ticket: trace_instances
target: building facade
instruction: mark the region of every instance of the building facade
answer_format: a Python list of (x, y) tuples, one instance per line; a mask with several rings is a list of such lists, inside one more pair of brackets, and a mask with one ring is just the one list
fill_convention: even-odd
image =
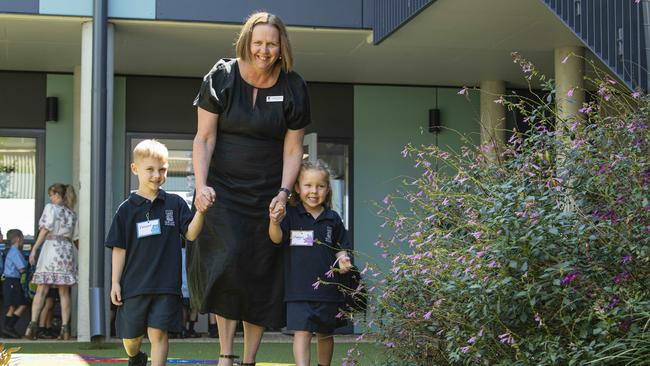
[[(169, 145), (171, 156), (170, 177), (165, 189), (192, 197), (191, 140), (196, 130), (196, 109), (191, 105), (203, 76), (220, 57), (234, 57), (233, 42), (245, 17), (256, 10), (267, 10), (280, 16), (288, 26), (298, 71), (308, 83), (312, 105), (312, 120), (305, 143), (311, 158), (318, 156), (329, 162), (334, 171), (337, 206), (352, 233), (355, 249), (371, 260), (380, 261), (379, 251), (372, 245), (383, 231), (373, 206), (416, 170), (400, 154), (405, 144), (436, 144), (450, 151), (458, 151), (464, 136), (474, 143), (505, 138), (505, 132), (518, 121), (493, 100), (513, 89), (528, 89), (527, 81), (509, 54), (515, 50), (531, 61), (543, 72), (555, 78), (559, 92), (579, 86), (591, 60), (631, 90), (647, 90), (650, 19), (650, 1), (618, 0), (260, 0), (244, 2), (233, 0), (143, 0), (135, 2), (124, 0), (0, 0), (0, 229), (18, 227), (33, 237), (49, 184), (68, 181), (78, 188), (81, 242), (79, 251), (81, 280), (76, 293), (76, 327), (79, 341), (106, 335), (110, 261), (101, 239), (116, 207), (136, 184), (128, 169), (131, 148), (142, 138), (156, 137)], [(558, 109), (569, 115), (576, 112), (584, 95), (576, 93), (573, 100), (558, 100)], [(429, 110), (440, 110), (441, 133), (429, 132)], [(457, 95), (462, 87), (469, 87), (468, 97)]]

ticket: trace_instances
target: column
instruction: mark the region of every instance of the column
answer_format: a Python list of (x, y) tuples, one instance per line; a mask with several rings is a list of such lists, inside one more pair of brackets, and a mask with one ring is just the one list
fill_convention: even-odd
[(562, 121), (567, 121), (579, 116), (578, 111), (582, 106), (585, 100), (584, 85), (584, 48), (577, 46), (568, 46), (555, 48), (555, 56), (554, 60), (556, 88), (556, 110), (558, 118), (558, 124)]
[(481, 124), (480, 141), (482, 146), (488, 146), (492, 147), (487, 153), (487, 155), (494, 158), (496, 156), (499, 146), (505, 143), (505, 116), (505, 104), (498, 101), (505, 95), (505, 82), (500, 80), (484, 80), (480, 82), (480, 102)]

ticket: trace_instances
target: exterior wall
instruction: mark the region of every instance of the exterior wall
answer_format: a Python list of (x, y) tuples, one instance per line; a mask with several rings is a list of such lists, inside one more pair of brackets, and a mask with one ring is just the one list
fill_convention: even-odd
[(286, 24), (304, 26), (329, 27), (362, 28), (363, 24), (363, 0), (330, 0), (326, 1), (310, 0), (263, 0), (251, 1), (229, 0), (190, 0), (186, 1), (168, 0), (156, 0), (156, 19), (175, 20), (189, 20), (234, 23), (241, 23), (250, 14), (258, 10), (266, 10), (280, 15)]
[[(110, 0), (108, 3), (108, 16), (115, 18), (155, 19), (156, 7), (155, 0), (139, 0), (135, 1), (127, 0)], [(37, 11), (41, 14), (77, 16), (92, 16), (93, 8), (93, 0), (68, 0), (64, 1), (56, 0), (41, 0)], [(0, 10), (2, 10), (1, 3)]]
[[(324, 1), (308, 0), (261, 0), (251, 1), (229, 0), (190, 0), (186, 1), (168, 0), (109, 0), (108, 5), (108, 18), (115, 18), (169, 20), (232, 23), (240, 24), (250, 14), (259, 10), (266, 10), (280, 15), (287, 25), (315, 27), (350, 28), (371, 28), (373, 21), (373, 0), (334, 0)], [(0, 0), (0, 12), (72, 16), (93, 16), (93, 0), (25, 0), (21, 1), (11, 0)]]
[[(74, 114), (73, 107), (74, 103), (73, 96), (73, 91), (74, 83), (72, 75), (65, 74), (47, 74), (47, 97), (58, 97), (58, 122), (46, 122), (45, 127), (45, 191), (52, 183), (60, 183), (71, 184), (73, 179), (72, 173), (73, 149), (73, 120)], [(47, 191), (45, 196), (47, 201)]]
[[(389, 193), (393, 193), (405, 177), (417, 175), (412, 162), (402, 157), (401, 152), (407, 143), (415, 145), (435, 143), (435, 135), (428, 132), (428, 110), (435, 106), (435, 88), (380, 86), (354, 86), (354, 164), (355, 170), (354, 193), (354, 248), (361, 253), (358, 264), (368, 261), (379, 261), (382, 252), (373, 245), (380, 233), (389, 238), (390, 230), (379, 227), (383, 222), (376, 214), (375, 202), (380, 202)], [(470, 102), (457, 94), (457, 89), (438, 88), (438, 107), (441, 111), (442, 125), (467, 135), (474, 143), (478, 143), (480, 131), (479, 119), (480, 107), (478, 92), (470, 92)], [(438, 136), (438, 144), (446, 149), (458, 151), (461, 144), (460, 134), (444, 129)]]

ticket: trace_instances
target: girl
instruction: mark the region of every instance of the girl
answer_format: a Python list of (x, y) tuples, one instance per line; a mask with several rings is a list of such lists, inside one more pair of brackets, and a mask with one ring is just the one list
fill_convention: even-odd
[[(293, 349), (296, 366), (308, 366), (310, 362), (310, 345), (313, 331), (317, 336), (318, 365), (330, 366), (333, 352), (333, 330), (343, 324), (337, 315), (343, 302), (343, 296), (335, 285), (325, 284), (321, 286), (321, 278), (328, 283), (338, 283), (338, 272), (345, 273), (349, 271), (352, 265), (347, 253), (351, 246), (346, 230), (339, 215), (330, 208), (332, 194), (329, 183), (330, 177), (329, 172), (325, 164), (320, 160), (314, 163), (304, 162), (290, 199), (291, 206), (287, 207), (286, 216), (282, 218), (284, 210), (278, 208), (270, 211), (269, 235), (274, 243), (284, 245), (285, 299), (287, 314), (287, 329), (294, 331)], [(339, 270), (333, 269), (338, 265)]]
[[(51, 203), (46, 205), (39, 221), (40, 231), (28, 259), (31, 265), (37, 266), (31, 281), (38, 286), (32, 304), (31, 321), (28, 326), (24, 337), (32, 340), (37, 339), (38, 319), (50, 286), (57, 286), (59, 291), (61, 310), (62, 324), (59, 339), (68, 340), (71, 334), (70, 323), (70, 287), (78, 282), (76, 258), (77, 232), (77, 215), (73, 210), (76, 200), (76, 195), (73, 186), (57, 183), (48, 187), (48, 193)], [(42, 243), (43, 247), (36, 264), (36, 254)], [(73, 248), (73, 239), (75, 243)]]

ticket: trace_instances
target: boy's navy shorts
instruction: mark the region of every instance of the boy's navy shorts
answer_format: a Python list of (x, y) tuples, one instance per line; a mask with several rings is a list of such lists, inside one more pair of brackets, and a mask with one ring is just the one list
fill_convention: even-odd
[(336, 318), (339, 313), (339, 308), (342, 304), (334, 302), (321, 302), (299, 301), (287, 302), (287, 330), (317, 332), (315, 333), (328, 334), (333, 333), (336, 328), (345, 325), (345, 320), (341, 317)]
[(3, 283), (3, 289), (4, 303), (5, 305), (14, 306), (26, 305), (28, 303), (24, 295), (23, 288), (20, 282), (20, 278), (12, 278), (6, 277)]
[(133, 339), (141, 336), (145, 334), (148, 327), (154, 328), (170, 332), (181, 332), (183, 325), (183, 313), (180, 295), (162, 294), (144, 294), (128, 298), (123, 300), (123, 304), (117, 307), (116, 324), (117, 337), (124, 339)]

